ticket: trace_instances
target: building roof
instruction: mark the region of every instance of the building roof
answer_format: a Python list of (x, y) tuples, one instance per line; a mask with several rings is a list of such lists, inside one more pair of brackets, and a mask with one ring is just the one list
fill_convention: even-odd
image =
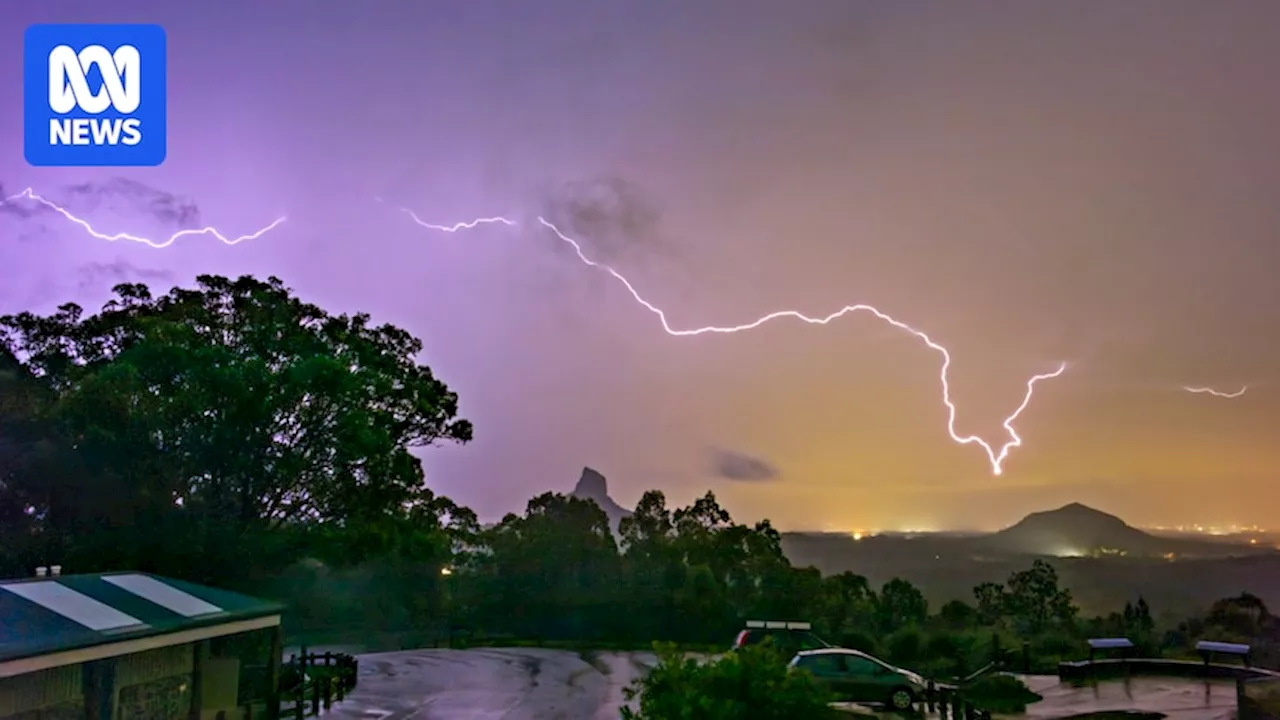
[(226, 624), (277, 614), (284, 609), (280, 604), (186, 582), (140, 573), (112, 573), (62, 576), (0, 581), (0, 662)]

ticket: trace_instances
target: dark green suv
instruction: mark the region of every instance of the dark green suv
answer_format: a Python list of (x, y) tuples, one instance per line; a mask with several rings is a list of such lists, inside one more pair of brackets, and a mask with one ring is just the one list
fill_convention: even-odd
[(828, 686), (837, 697), (856, 702), (882, 703), (895, 710), (908, 710), (927, 688), (927, 681), (917, 673), (896, 667), (860, 651), (840, 648), (826, 648), (799, 652), (791, 661), (791, 668), (807, 670), (820, 682)]

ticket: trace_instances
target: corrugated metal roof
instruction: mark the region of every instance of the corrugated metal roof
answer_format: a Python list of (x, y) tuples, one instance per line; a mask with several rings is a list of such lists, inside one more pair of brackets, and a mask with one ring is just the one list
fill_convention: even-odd
[(146, 637), (277, 614), (284, 610), (280, 604), (181, 581), (138, 573), (112, 573), (96, 575), (72, 575), (0, 582), (0, 662), (123, 640)]

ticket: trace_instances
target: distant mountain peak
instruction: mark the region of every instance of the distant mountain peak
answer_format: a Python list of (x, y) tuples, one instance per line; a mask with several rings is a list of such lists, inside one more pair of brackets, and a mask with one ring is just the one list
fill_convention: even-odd
[(1008, 551), (1045, 555), (1082, 555), (1100, 552), (1122, 552), (1132, 554), (1149, 554), (1155, 552), (1160, 543), (1157, 539), (1129, 525), (1121, 518), (1077, 502), (1073, 502), (1056, 509), (1031, 513), (1013, 525), (987, 538), (983, 543), (997, 546)]
[(604, 475), (589, 467), (584, 467), (581, 475), (571, 495), (576, 498), (591, 500), (603, 510), (609, 521), (611, 529), (617, 534), (622, 517), (632, 516), (632, 512), (622, 507), (608, 495), (607, 481)]
[(601, 473), (589, 467), (584, 467), (579, 480), (572, 493), (576, 497), (595, 499), (608, 498), (607, 479)]
[(1072, 502), (1055, 510), (1047, 511), (1043, 514), (1051, 513), (1080, 514), (1109, 517), (1119, 519), (1115, 516), (1105, 512), (1078, 502)]
[(1034, 528), (1042, 530), (1050, 529), (1071, 534), (1079, 534), (1081, 530), (1090, 533), (1103, 532), (1124, 533), (1139, 532), (1117, 516), (1101, 511), (1078, 502), (1073, 502), (1056, 509), (1032, 513), (1025, 517), (1009, 529), (1026, 528)]

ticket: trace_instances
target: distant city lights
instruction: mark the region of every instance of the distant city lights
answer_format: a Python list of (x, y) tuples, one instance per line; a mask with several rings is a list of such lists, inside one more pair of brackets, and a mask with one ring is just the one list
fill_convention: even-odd
[(1184, 533), (1191, 534), (1205, 534), (1215, 536), (1236, 535), (1254, 533), (1267, 533), (1272, 531), (1256, 525), (1239, 525), (1235, 524), (1221, 525), (1211, 525), (1191, 524), (1169, 526), (1161, 525), (1149, 526), (1152, 530)]

